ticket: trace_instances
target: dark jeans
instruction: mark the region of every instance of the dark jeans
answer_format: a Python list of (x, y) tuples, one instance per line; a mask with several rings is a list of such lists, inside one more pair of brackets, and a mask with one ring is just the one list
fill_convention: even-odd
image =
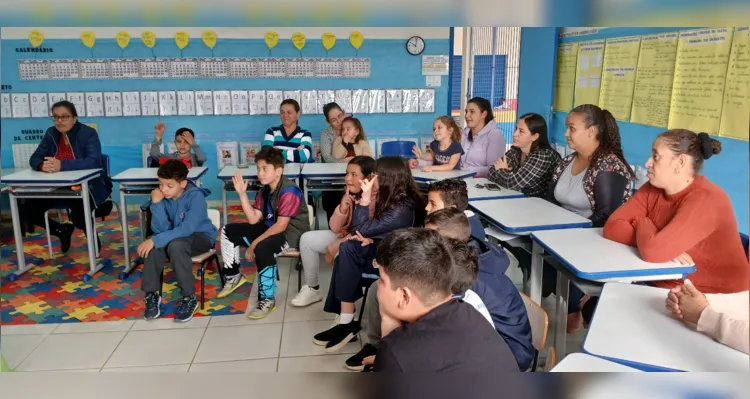
[(377, 246), (376, 244), (372, 244), (362, 247), (360, 242), (356, 241), (345, 241), (340, 244), (338, 256), (335, 261), (330, 286), (324, 306), (324, 311), (330, 313), (340, 313), (341, 309), (341, 302), (353, 303), (357, 300), (362, 297), (362, 273), (375, 274), (379, 274), (378, 270), (373, 267)]
[(326, 213), (328, 222), (330, 222), (330, 219), (334, 212), (336, 208), (340, 203), (344, 193), (343, 191), (323, 191), (321, 199), (322, 207)]
[[(24, 221), (23, 226), (38, 226), (44, 228), (45, 224), (44, 215), (47, 210), (54, 209), (68, 209), (70, 212), (70, 218), (75, 227), (86, 232), (85, 224), (84, 205), (82, 200), (77, 198), (66, 199), (40, 198), (38, 199), (25, 199), (23, 204), (19, 208), (19, 213)], [(60, 227), (60, 222), (50, 218), (49, 223), (51, 232), (58, 231)], [(95, 206), (93, 201), (90, 197), (91, 211), (95, 210)]]
[[(542, 288), (542, 299), (556, 292), (557, 278), (558, 273), (554, 266), (545, 261), (543, 265)], [(583, 295), (582, 291), (574, 284), (569, 284), (568, 314), (574, 313), (580, 310), (580, 300)], [(508, 248), (519, 261), (519, 266), (525, 270), (529, 275), (531, 268), (531, 254), (522, 248), (513, 247)]]
[(205, 234), (199, 233), (195, 233), (187, 237), (179, 238), (172, 240), (165, 248), (153, 248), (146, 258), (144, 262), (142, 285), (142, 290), (148, 293), (160, 291), (161, 285), (161, 278), (166, 261), (167, 256), (169, 256), (171, 265), (175, 272), (178, 284), (182, 296), (191, 296), (195, 294), (195, 280), (192, 269), (192, 257), (208, 252), (211, 248), (211, 241)]

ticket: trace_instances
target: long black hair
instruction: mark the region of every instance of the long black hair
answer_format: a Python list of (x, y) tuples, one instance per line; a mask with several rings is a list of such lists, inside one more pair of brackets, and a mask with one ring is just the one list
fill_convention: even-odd
[(631, 177), (635, 177), (635, 174), (626, 160), (622, 149), (621, 138), (616, 120), (610, 111), (591, 104), (583, 104), (573, 109), (570, 113), (576, 113), (582, 116), (586, 129), (594, 125), (597, 130), (597, 138), (599, 145), (592, 155), (590, 162), (593, 166), (601, 158), (614, 154), (626, 167)]
[[(487, 112), (484, 122), (486, 126), (494, 120), (494, 115), (491, 102), (485, 98), (479, 97), (474, 97), (468, 101), (467, 105), (470, 104), (475, 104), (479, 108), (480, 112)], [(469, 133), (468, 138), (469, 141), (473, 141), (473, 137)]]
[(533, 134), (537, 134), (539, 135), (538, 139), (532, 142), (531, 151), (532, 152), (540, 148), (545, 149), (543, 148), (551, 149), (549, 142), (547, 125), (545, 119), (541, 115), (534, 113), (527, 113), (519, 117), (519, 119), (524, 121), (529, 131)]
[(374, 213), (375, 218), (387, 211), (401, 204), (407, 203), (417, 210), (424, 207), (425, 201), (418, 188), (409, 168), (403, 159), (398, 156), (386, 156), (378, 159), (375, 166), (375, 172), (378, 176), (378, 193)]

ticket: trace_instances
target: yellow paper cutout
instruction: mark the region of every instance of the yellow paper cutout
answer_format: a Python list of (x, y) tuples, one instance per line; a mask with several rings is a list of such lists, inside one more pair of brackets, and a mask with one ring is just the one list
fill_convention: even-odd
[(723, 107), (719, 132), (721, 136), (739, 139), (747, 141), (750, 137), (750, 73), (750, 31), (750, 27), (736, 27), (735, 31), (727, 74)]
[(300, 51), (304, 48), (306, 41), (306, 37), (303, 33), (299, 32), (295, 32), (292, 36), (292, 41), (294, 46)]
[(335, 46), (336, 40), (336, 38), (334, 34), (330, 32), (327, 32), (323, 34), (322, 38), (322, 42), (323, 46), (327, 51), (331, 49)]
[(187, 32), (182, 31), (175, 33), (175, 42), (177, 46), (180, 50), (182, 50), (188, 45), (189, 41), (189, 37), (187, 33)]
[(635, 83), (631, 116), (631, 123), (636, 123), (654, 126), (666, 129), (668, 124), (670, 104), (674, 74), (675, 63), (677, 55), (678, 32), (641, 36), (641, 45)]
[(278, 43), (279, 39), (279, 36), (277, 32), (273, 31), (269, 31), (265, 33), (265, 42), (269, 49), (269, 50), (274, 48)]
[(117, 44), (122, 48), (120, 49), (125, 49), (129, 44), (130, 40), (130, 36), (128, 32), (123, 31), (116, 33), (116, 40)]
[(89, 48), (93, 48), (94, 45), (96, 40), (95, 34), (91, 31), (83, 31), (81, 35), (81, 40), (85, 46)]
[(364, 41), (364, 38), (361, 32), (357, 31), (353, 31), (350, 35), (349, 39), (352, 46), (357, 50), (359, 50), (362, 45)]
[(216, 33), (211, 30), (207, 30), (203, 32), (202, 37), (203, 41), (206, 45), (208, 47), (212, 49), (215, 47), (217, 39)]
[(44, 37), (43, 33), (39, 30), (32, 30), (29, 35), (29, 41), (31, 45), (35, 48), (41, 46), (42, 42), (43, 44)]
[(155, 46), (156, 42), (156, 37), (153, 31), (143, 31), (141, 35), (141, 39), (144, 45), (148, 47), (148, 48), (152, 48)]
[(556, 111), (569, 112), (572, 108), (574, 94), (576, 82), (576, 71), (578, 48), (578, 43), (566, 43), (558, 45), (555, 88), (553, 109)]
[(730, 54), (733, 28), (712, 28), (686, 31), (680, 32), (671, 101), (668, 129), (687, 129), (697, 132), (704, 132), (710, 134), (717, 134), (719, 130), (721, 113), (723, 102), (727, 68)]

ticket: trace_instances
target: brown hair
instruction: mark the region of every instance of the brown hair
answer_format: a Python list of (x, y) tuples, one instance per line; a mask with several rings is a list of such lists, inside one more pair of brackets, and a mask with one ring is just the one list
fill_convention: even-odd
[(425, 220), (425, 226), (430, 225), (434, 226), (443, 236), (463, 242), (468, 242), (471, 236), (471, 230), (469, 221), (465, 213), (455, 208), (449, 207), (434, 212), (428, 215)]
[(720, 153), (722, 148), (720, 141), (712, 138), (706, 133), (701, 133), (697, 134), (689, 130), (683, 129), (672, 129), (658, 135), (656, 140), (661, 139), (672, 152), (676, 155), (686, 154), (692, 158), (692, 165), (694, 173), (698, 173), (701, 169), (705, 160), (709, 159), (712, 155)]
[(595, 126), (597, 130), (597, 135), (596, 137), (599, 142), (599, 146), (592, 155), (590, 162), (593, 166), (601, 158), (605, 157), (610, 153), (614, 154), (625, 166), (629, 172), (631, 177), (635, 176), (634, 172), (626, 160), (623, 153), (619, 128), (614, 117), (610, 111), (601, 109), (600, 107), (590, 104), (583, 104), (573, 109), (570, 113), (576, 113), (581, 115), (587, 128)]
[(285, 160), (282, 151), (273, 147), (263, 147), (255, 156), (256, 163), (261, 160), (265, 161), (267, 163), (272, 165), (276, 169), (284, 167)]
[(457, 143), (461, 143), (461, 134), (462, 136), (461, 130), (458, 126), (453, 118), (449, 116), (441, 116), (435, 119), (451, 130), (451, 139)]
[(363, 127), (361, 123), (357, 118), (351, 116), (347, 116), (342, 122), (342, 127), (344, 123), (349, 122), (353, 124), (354, 128), (358, 130), (358, 133), (354, 140), (353, 144), (357, 144), (358, 143), (362, 140), (366, 140), (366, 135)]

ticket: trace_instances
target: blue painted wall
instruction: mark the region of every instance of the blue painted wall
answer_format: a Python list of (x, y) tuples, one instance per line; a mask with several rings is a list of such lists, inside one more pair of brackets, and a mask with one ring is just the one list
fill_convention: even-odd
[[(34, 59), (34, 53), (16, 53), (15, 47), (27, 47), (28, 42), (24, 40), (3, 40), (0, 49), (2, 53), (0, 68), (2, 85), (11, 85), (12, 89), (3, 92), (81, 92), (106, 91), (267, 89), (293, 90), (332, 89), (409, 89), (426, 87), (425, 79), (421, 72), (421, 56), (410, 56), (405, 49), (404, 40), (368, 39), (357, 55), (370, 58), (372, 71), (370, 79), (196, 79), (73, 81), (20, 81), (17, 70), (18, 59)], [(196, 133), (198, 142), (207, 154), (209, 172), (204, 184), (213, 191), (212, 199), (220, 199), (220, 186), (217, 179), (215, 141), (260, 141), (267, 127), (280, 124), (278, 115), (248, 116), (226, 116), (178, 116), (162, 117), (167, 129), (165, 141), (171, 138), (174, 131), (183, 125), (192, 128)], [(112, 160), (112, 175), (129, 168), (142, 166), (141, 143), (152, 141), (158, 117), (133, 117), (89, 118), (81, 117), (83, 123), (97, 123), (104, 153), (109, 154)], [(443, 114), (448, 100), (448, 76), (443, 76), (441, 87), (436, 87), (436, 112), (432, 114), (358, 114), (369, 137), (418, 136), (431, 135), (433, 120)], [(2, 133), (2, 167), (13, 167), (12, 147), (13, 137), (26, 129), (46, 129), (53, 124), (50, 120), (42, 118), (26, 119), (2, 119), (0, 126)], [(270, 55), (263, 39), (219, 39), (214, 51), (214, 57), (262, 57)], [(93, 56), (97, 58), (152, 58), (151, 50), (134, 39), (123, 53), (113, 40), (98, 39), (94, 48)], [(90, 58), (92, 54), (79, 40), (49, 40), (44, 41), (44, 47), (53, 47), (54, 53), (37, 53), (36, 58)], [(316, 141), (326, 125), (323, 115), (302, 115), (299, 125), (311, 131)], [(159, 39), (154, 49), (157, 57), (180, 57), (180, 52), (172, 39)], [(448, 38), (426, 40), (425, 55), (451, 54)], [(210, 57), (212, 52), (197, 39), (193, 39), (183, 52), (183, 57)], [(290, 40), (280, 40), (272, 55), (276, 57), (299, 57), (300, 53), (292, 45)], [(321, 57), (327, 56), (319, 40), (308, 40), (302, 56)], [(328, 52), (328, 57), (355, 57), (354, 49), (350, 45), (340, 44)]]
[[(545, 33), (546, 28), (524, 28), (522, 32), (521, 53), (521, 70), (519, 88), (519, 113), (549, 110), (552, 103), (552, 96), (547, 100), (550, 89), (554, 90), (554, 79), (545, 78), (551, 69), (554, 75), (555, 63), (554, 58), (550, 61), (550, 55), (556, 47), (555, 37)], [(748, 233), (748, 167), (750, 163), (748, 142), (713, 136), (722, 142), (723, 152), (706, 162), (702, 173), (712, 181), (720, 186), (730, 197), (738, 223), (740, 232)], [(625, 156), (629, 163), (643, 165), (650, 155), (651, 145), (656, 136), (665, 129), (632, 123), (619, 122)], [(692, 28), (602, 28), (597, 34), (584, 36), (561, 38), (559, 43), (659, 33), (688, 29)], [(569, 113), (553, 111), (549, 126), (552, 141), (565, 146), (565, 119)]]

